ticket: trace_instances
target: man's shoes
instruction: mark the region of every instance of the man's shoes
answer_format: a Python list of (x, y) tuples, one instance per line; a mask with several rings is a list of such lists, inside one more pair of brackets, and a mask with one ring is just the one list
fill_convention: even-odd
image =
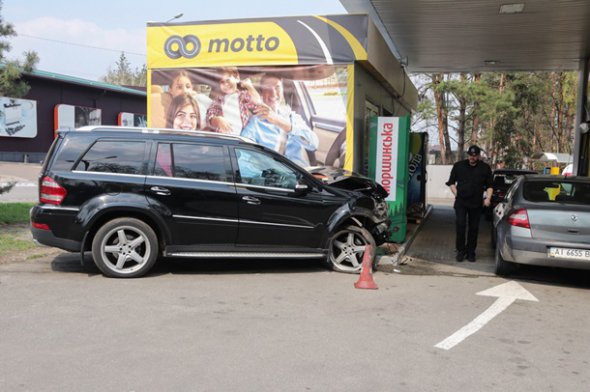
[(458, 251), (456, 257), (456, 261), (458, 262), (462, 262), (464, 260), (465, 256), (465, 252)]
[(467, 259), (468, 259), (469, 262), (475, 262), (476, 260), (475, 254), (471, 254), (473, 255), (468, 255)]

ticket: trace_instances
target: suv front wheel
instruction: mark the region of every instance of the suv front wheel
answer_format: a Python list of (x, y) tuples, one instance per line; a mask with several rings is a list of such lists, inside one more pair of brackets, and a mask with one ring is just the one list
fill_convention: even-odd
[(329, 267), (338, 272), (355, 273), (360, 273), (362, 267), (361, 263), (365, 252), (368, 245), (372, 246), (374, 252), (376, 248), (375, 240), (369, 231), (361, 227), (350, 225), (340, 229), (331, 237), (329, 253), (327, 260)]
[(97, 232), (92, 243), (92, 253), (95, 264), (105, 276), (117, 278), (133, 278), (143, 276), (151, 269), (158, 257), (158, 242), (156, 234), (150, 226), (143, 221), (133, 218), (119, 218), (110, 221), (103, 225)]

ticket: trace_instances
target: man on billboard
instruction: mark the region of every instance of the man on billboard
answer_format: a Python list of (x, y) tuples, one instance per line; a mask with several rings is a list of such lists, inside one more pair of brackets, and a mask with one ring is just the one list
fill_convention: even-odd
[(247, 137), (264, 146), (272, 149), (280, 153), (300, 166), (308, 166), (307, 151), (315, 151), (318, 147), (319, 141), (317, 136), (308, 126), (303, 119), (286, 104), (284, 98), (282, 78), (267, 74), (262, 77), (260, 82), (262, 103), (255, 106), (253, 110), (253, 115), (242, 131), (241, 136)]

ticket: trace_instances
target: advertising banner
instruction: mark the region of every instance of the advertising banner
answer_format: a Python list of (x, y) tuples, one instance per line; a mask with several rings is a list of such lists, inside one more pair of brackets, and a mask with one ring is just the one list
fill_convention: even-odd
[(148, 41), (148, 69), (161, 68), (184, 68), (197, 66), (202, 67), (236, 65), (286, 65), (309, 64), (349, 64), (357, 60), (367, 60), (368, 17), (364, 15), (333, 15), (331, 16), (310, 16), (211, 21), (167, 24), (159, 23), (149, 23), (147, 27)]
[(102, 113), (101, 109), (63, 104), (57, 104), (54, 109), (54, 127), (55, 131), (63, 129), (73, 129), (88, 125), (101, 125), (102, 121), (101, 117)]
[(368, 18), (365, 14), (266, 18), (180, 23), (148, 23), (148, 126), (153, 127), (181, 128), (234, 134), (244, 136), (279, 152), (301, 166), (328, 165), (352, 170), (354, 151), (353, 122), (354, 104), (353, 63), (358, 60), (367, 60), (368, 30)]
[(349, 115), (352, 111), (352, 95), (349, 89), (351, 76), (347, 65), (272, 66), (193, 68), (160, 70), (152, 70), (150, 75), (151, 89), (148, 119), (151, 127), (210, 131), (247, 137), (258, 143), (281, 153), (302, 167), (320, 165), (351, 168), (351, 161), (346, 167), (346, 160), (352, 160), (352, 154), (346, 155), (347, 132), (351, 132)]
[(408, 173), (408, 161), (410, 116), (404, 117), (372, 117), (370, 123), (369, 144), (369, 176), (379, 183), (388, 191), (389, 195), (386, 200), (389, 206), (392, 234), (389, 241), (396, 242), (404, 242), (407, 229), (407, 191), (409, 178)]
[(386, 201), (395, 201), (397, 198), (397, 176), (398, 158), (399, 126), (399, 119), (391, 117), (377, 117), (376, 147), (375, 168), (375, 179), (386, 189), (389, 194)]
[(37, 134), (37, 104), (35, 100), (18, 99), (6, 97), (0, 97), (0, 137), (36, 138)]

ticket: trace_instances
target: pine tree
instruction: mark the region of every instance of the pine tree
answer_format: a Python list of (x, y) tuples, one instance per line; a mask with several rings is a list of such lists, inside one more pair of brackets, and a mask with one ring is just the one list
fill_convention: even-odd
[(107, 71), (107, 75), (100, 79), (107, 83), (124, 86), (146, 86), (147, 67), (144, 65), (140, 68), (132, 68), (124, 52), (122, 52), (118, 61), (116, 61), (114, 69), (110, 68)]
[(23, 97), (29, 91), (29, 86), (21, 77), (22, 72), (32, 72), (39, 59), (37, 53), (33, 51), (24, 52), (25, 57), (23, 61), (15, 60), (10, 61), (6, 58), (6, 54), (11, 48), (8, 38), (13, 37), (17, 35), (12, 24), (5, 21), (1, 14), (3, 4), (2, 0), (0, 0), (0, 62), (2, 66), (0, 69), (0, 96), (4, 96), (16, 98)]

